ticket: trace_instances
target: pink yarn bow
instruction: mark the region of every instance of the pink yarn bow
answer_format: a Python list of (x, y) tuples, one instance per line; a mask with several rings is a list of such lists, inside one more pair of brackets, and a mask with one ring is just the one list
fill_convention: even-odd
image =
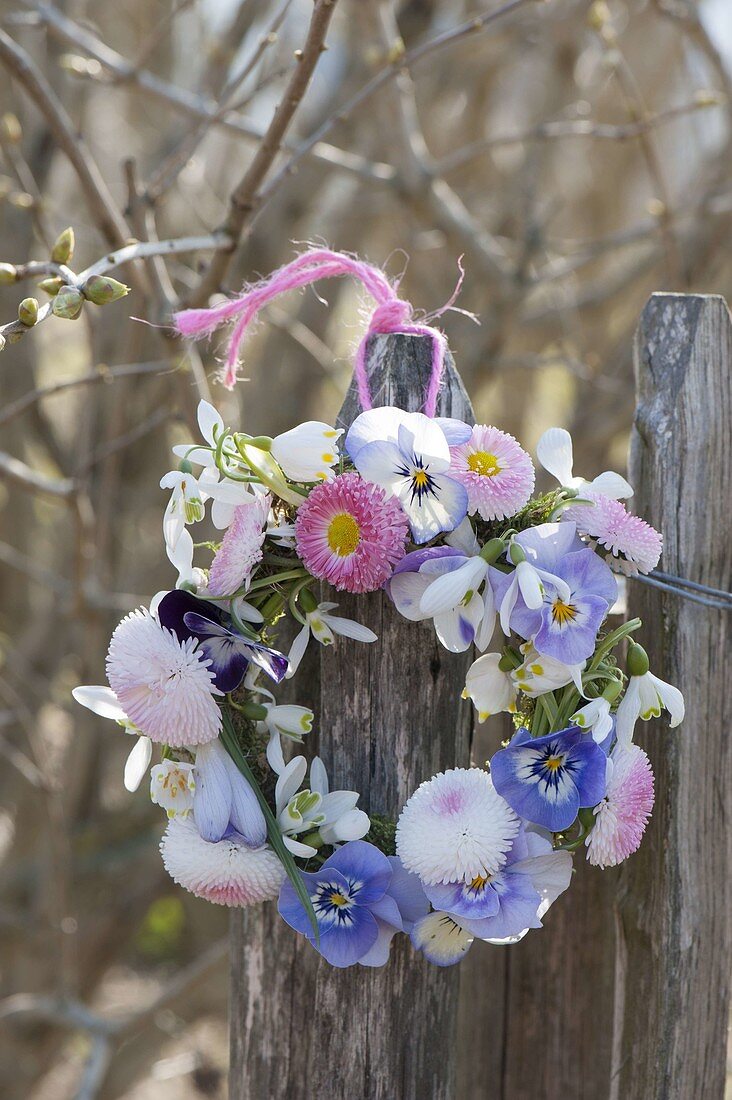
[[(361, 406), (365, 411), (373, 407), (366, 369), (365, 357), (368, 337), (377, 333), (398, 333), (429, 336), (432, 340), (432, 370), (425, 397), (424, 410), (427, 416), (434, 416), (444, 367), (446, 344), (444, 334), (427, 324), (414, 323), (411, 303), (398, 297), (396, 289), (381, 270), (346, 254), (324, 249), (312, 249), (302, 254), (260, 282), (248, 286), (238, 298), (208, 309), (192, 309), (179, 312), (174, 317), (177, 332), (184, 337), (197, 337), (211, 334), (222, 324), (231, 320), (235, 321), (227, 352), (223, 380), (227, 388), (232, 389), (236, 383), (240, 348), (249, 328), (262, 308), (286, 291), (303, 287), (321, 279), (349, 275), (359, 280), (377, 304), (372, 315), (366, 332), (357, 349), (354, 369)], [(462, 269), (460, 279), (451, 300), (433, 316), (438, 316), (452, 305), (462, 282)]]

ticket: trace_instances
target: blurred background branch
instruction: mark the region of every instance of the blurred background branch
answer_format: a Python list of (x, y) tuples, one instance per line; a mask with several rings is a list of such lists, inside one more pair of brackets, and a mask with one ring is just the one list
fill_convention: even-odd
[[(7, 343), (0, 357), (0, 757), (0, 879), (2, 883), (0, 1094), (19, 1100), (59, 1100), (75, 1096), (167, 1100), (226, 1095), (226, 913), (178, 891), (163, 873), (156, 848), (163, 827), (156, 808), (124, 791), (120, 777), (129, 742), (118, 729), (73, 708), (71, 686), (103, 681), (105, 645), (118, 616), (172, 582), (159, 535), (163, 500), (156, 483), (170, 465), (170, 445), (191, 438), (198, 399), (212, 394), (227, 423), (274, 434), (305, 418), (329, 419), (340, 406), (360, 328), (359, 298), (349, 284), (324, 286), (331, 309), (311, 290), (274, 306), (246, 348), (245, 380), (232, 395), (218, 386), (218, 346), (187, 347), (171, 337), (170, 314), (177, 303), (202, 303), (284, 263), (305, 240), (358, 252), (402, 280), (405, 296), (428, 312), (450, 299), (461, 254), (467, 273), (459, 306), (480, 316), (480, 328), (447, 313), (445, 327), (480, 420), (497, 423), (532, 447), (545, 427), (560, 423), (574, 434), (577, 469), (588, 476), (623, 465), (633, 405), (631, 338), (642, 304), (653, 289), (732, 293), (732, 263), (727, 246), (732, 220), (732, 31), (727, 0), (373, 0), (120, 0), (114, 5), (78, 0), (0, 0), (0, 333)], [(76, 233), (74, 255), (51, 254), (68, 226)], [(129, 284), (129, 295), (95, 282), (92, 277)]]

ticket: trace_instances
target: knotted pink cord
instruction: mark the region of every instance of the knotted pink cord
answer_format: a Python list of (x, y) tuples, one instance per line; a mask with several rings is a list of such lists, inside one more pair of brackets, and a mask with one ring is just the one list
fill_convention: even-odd
[[(445, 363), (446, 339), (440, 331), (426, 324), (413, 323), (413, 311), (410, 303), (398, 297), (396, 289), (381, 270), (345, 254), (325, 249), (312, 249), (280, 268), (267, 278), (246, 288), (240, 297), (208, 309), (191, 309), (175, 313), (174, 320), (178, 333), (186, 338), (212, 334), (225, 321), (235, 320), (226, 358), (223, 381), (227, 388), (232, 389), (236, 383), (240, 347), (250, 326), (262, 308), (286, 291), (303, 287), (320, 279), (349, 275), (359, 280), (377, 304), (356, 353), (354, 370), (361, 406), (365, 411), (373, 407), (366, 369), (366, 349), (369, 336), (379, 333), (398, 333), (428, 336), (432, 339), (432, 370), (425, 395), (424, 410), (429, 417), (434, 417)], [(462, 282), (462, 273), (456, 291), (448, 304), (431, 316), (436, 317), (451, 306)]]

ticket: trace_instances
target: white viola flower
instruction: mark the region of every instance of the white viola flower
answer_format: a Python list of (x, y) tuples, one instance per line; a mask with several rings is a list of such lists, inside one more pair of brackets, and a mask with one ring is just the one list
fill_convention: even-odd
[(289, 548), (295, 548), (296, 544), (295, 529), (295, 524), (280, 522), (272, 512), (270, 515), (265, 533), (267, 538), (281, 546)]
[(647, 721), (654, 717), (659, 717), (664, 708), (668, 713), (670, 727), (677, 727), (684, 718), (685, 710), (684, 698), (680, 690), (647, 671), (641, 675), (631, 675), (626, 691), (618, 707), (616, 715), (616, 735), (619, 744), (626, 747), (632, 743), (635, 725), (638, 718)]
[(163, 521), (163, 531), (166, 546), (174, 550), (186, 525), (201, 521), (205, 513), (204, 506), (205, 494), (200, 487), (198, 481), (191, 473), (175, 470), (164, 475), (160, 482), (160, 487), (171, 490), (171, 496), (165, 511)]
[(624, 477), (612, 471), (605, 471), (589, 482), (582, 478), (573, 476), (573, 449), (571, 435), (564, 429), (553, 427), (544, 432), (537, 445), (536, 453), (540, 463), (563, 487), (591, 491), (613, 499), (627, 498), (633, 495), (633, 489)]
[(100, 716), (116, 722), (128, 733), (137, 737), (136, 742), (128, 756), (125, 766), (123, 779), (125, 788), (131, 792), (136, 791), (148, 769), (152, 758), (152, 741), (140, 731), (128, 717), (119, 703), (115, 694), (109, 687), (100, 685), (87, 685), (75, 687), (72, 691), (72, 696), (78, 703)]
[(594, 740), (600, 745), (612, 731), (613, 725), (610, 702), (602, 697), (590, 701), (573, 714), (570, 718), (570, 722), (586, 732), (591, 732)]
[(322, 761), (317, 757), (313, 760), (310, 770), (310, 788), (300, 790), (307, 769), (306, 758), (299, 756), (292, 759), (279, 777), (275, 791), (276, 815), (285, 845), (295, 855), (305, 858), (316, 854), (317, 847), (296, 839), (297, 835), (319, 833), (319, 840), (329, 845), (363, 838), (370, 828), (370, 819), (364, 812), (356, 808), (359, 797), (357, 791), (330, 791), (327, 775)]
[(554, 658), (539, 654), (531, 643), (526, 643), (519, 647), (524, 657), (523, 664), (512, 672), (511, 676), (517, 688), (531, 699), (573, 682), (578, 691), (582, 695), (582, 685), (581, 674), (586, 665), (586, 661), (573, 665), (568, 665)]
[(482, 656), (473, 663), (467, 673), (465, 689), (462, 694), (464, 698), (470, 698), (477, 710), (479, 721), (483, 722), (492, 715), (503, 712), (515, 713), (516, 709), (517, 688), (510, 674), (500, 669), (501, 655), (494, 653), (490, 653)]
[(150, 796), (153, 803), (159, 805), (166, 811), (168, 818), (172, 818), (177, 815), (186, 816), (192, 811), (195, 788), (194, 766), (189, 763), (166, 759), (152, 768), (151, 775)]
[(285, 679), (291, 678), (297, 670), (305, 653), (311, 635), (322, 645), (332, 645), (336, 634), (365, 643), (374, 643), (378, 636), (368, 628), (351, 619), (330, 614), (339, 605), (331, 602), (322, 602), (315, 610), (305, 613), (306, 622), (294, 640), (288, 658), (290, 664)]
[(336, 429), (325, 423), (314, 421), (309, 421), (275, 437), (272, 442), (271, 452), (287, 477), (296, 482), (309, 483), (325, 480), (331, 480), (335, 476), (333, 468), (339, 461), (337, 442), (344, 429)]

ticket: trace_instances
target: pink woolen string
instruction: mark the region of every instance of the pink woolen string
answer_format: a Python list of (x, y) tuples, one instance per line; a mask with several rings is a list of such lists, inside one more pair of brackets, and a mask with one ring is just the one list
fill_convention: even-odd
[[(430, 380), (425, 394), (424, 411), (429, 417), (434, 417), (445, 363), (446, 339), (440, 331), (424, 323), (413, 323), (413, 310), (410, 303), (398, 297), (396, 289), (381, 270), (350, 256), (327, 249), (310, 249), (260, 282), (247, 286), (239, 297), (212, 308), (184, 310), (174, 315), (175, 328), (181, 336), (195, 338), (211, 334), (224, 323), (235, 320), (226, 356), (223, 380), (227, 388), (232, 389), (236, 383), (240, 348), (249, 328), (262, 308), (285, 292), (306, 286), (321, 279), (349, 275), (359, 280), (377, 304), (371, 316), (367, 330), (357, 349), (354, 370), (361, 407), (365, 410), (373, 408), (366, 367), (366, 351), (368, 339), (373, 334), (397, 333), (430, 337), (432, 341), (432, 360)], [(462, 268), (461, 277), (455, 293), (446, 306), (431, 316), (437, 317), (451, 306), (462, 282)]]

